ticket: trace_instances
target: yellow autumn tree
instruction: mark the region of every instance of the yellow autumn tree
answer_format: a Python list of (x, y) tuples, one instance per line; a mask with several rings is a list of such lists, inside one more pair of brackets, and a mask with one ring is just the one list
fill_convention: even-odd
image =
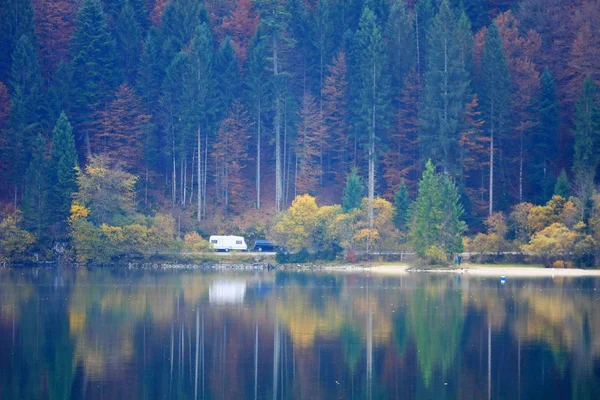
[(315, 198), (307, 194), (296, 197), (291, 206), (288, 210), (281, 214), (279, 221), (274, 225), (274, 238), (276, 242), (291, 251), (298, 251), (311, 247), (311, 237), (317, 220), (318, 206)]

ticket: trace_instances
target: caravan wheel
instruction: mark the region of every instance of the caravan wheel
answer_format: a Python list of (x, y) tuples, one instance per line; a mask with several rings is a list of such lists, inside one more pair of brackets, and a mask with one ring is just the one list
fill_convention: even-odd
[(229, 252), (230, 250), (231, 249), (227, 248), (226, 247), (225, 252)]

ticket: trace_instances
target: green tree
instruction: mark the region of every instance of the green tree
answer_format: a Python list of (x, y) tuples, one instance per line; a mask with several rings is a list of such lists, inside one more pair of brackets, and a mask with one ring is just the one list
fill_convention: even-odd
[(63, 112), (59, 118), (53, 130), (52, 137), (52, 149), (48, 163), (47, 176), (47, 203), (48, 217), (50, 224), (55, 227), (55, 236), (62, 237), (66, 232), (66, 225), (69, 215), (72, 195), (77, 189), (76, 173), (77, 161), (77, 156), (72, 128), (66, 116)]
[(427, 251), (433, 248), (437, 248), (448, 254), (462, 251), (462, 233), (466, 230), (466, 225), (461, 219), (463, 210), (456, 187), (447, 174), (436, 175), (433, 164), (428, 160), (421, 181), (419, 182), (418, 197), (411, 206), (409, 214), (410, 226), (410, 241), (419, 257), (425, 257)]
[(118, 66), (120, 70), (120, 75), (124, 77), (127, 83), (131, 85), (134, 83), (136, 70), (139, 62), (142, 49), (142, 30), (135, 10), (132, 5), (130, 0), (126, 0), (119, 13), (116, 23), (115, 31), (116, 41), (116, 47), (118, 62)]
[(394, 0), (391, 7), (385, 34), (387, 41), (390, 64), (390, 70), (392, 78), (392, 93), (398, 96), (408, 73), (414, 66), (416, 59), (414, 33), (414, 27), (406, 7), (404, 0)]
[(393, 221), (395, 225), (400, 231), (404, 231), (406, 229), (409, 209), (410, 207), (410, 199), (408, 190), (406, 185), (403, 180), (394, 195), (394, 210)]
[(556, 181), (554, 189), (554, 195), (560, 196), (565, 199), (568, 199), (570, 196), (570, 189), (571, 191), (569, 179), (565, 170), (566, 169), (562, 169), (560, 174)]
[(23, 35), (27, 36), (36, 47), (36, 33), (34, 21), (34, 12), (32, 7), (31, 0), (0, 0), (0, 54), (3, 54), (0, 58), (0, 81), (7, 82), (11, 72), (11, 60), (10, 55), (14, 53), (16, 47), (18, 42)]
[(372, 205), (375, 195), (375, 167), (378, 154), (376, 145), (380, 141), (389, 125), (390, 101), (389, 89), (390, 85), (389, 75), (386, 70), (387, 60), (382, 34), (374, 13), (369, 8), (365, 8), (360, 19), (359, 28), (355, 36), (354, 43), (355, 47), (354, 51), (356, 70), (356, 90), (355, 97), (356, 105), (355, 110), (357, 122), (356, 129), (363, 134), (358, 136), (365, 136), (362, 141), (367, 150), (368, 158), (368, 192), (369, 204), (368, 217), (370, 228), (373, 224), (373, 214)]
[(112, 90), (117, 86), (119, 79), (117, 72), (116, 63), (115, 41), (111, 35), (100, 0), (85, 0), (78, 15), (77, 26), (72, 39), (71, 47), (73, 78), (73, 86), (79, 89), (73, 91), (74, 122), (83, 133), (88, 155), (91, 155), (92, 151), (90, 140), (90, 127), (83, 124), (91, 122), (93, 113), (100, 109), (107, 99)]
[(540, 92), (536, 106), (539, 113), (539, 122), (537, 126), (534, 130), (531, 139), (533, 154), (531, 158), (529, 172), (535, 191), (538, 203), (543, 203), (547, 201), (551, 198), (555, 182), (552, 164), (557, 154), (559, 119), (559, 106), (556, 85), (553, 75), (547, 67), (543, 71), (540, 78), (541, 85)]
[(596, 86), (589, 76), (583, 82), (582, 94), (579, 101), (576, 105), (573, 134), (574, 138), (574, 155), (573, 168), (579, 193), (578, 194), (583, 204), (583, 217), (586, 224), (590, 213), (594, 182), (597, 168), (600, 160), (600, 156), (597, 150), (600, 143), (600, 110), (596, 102)]
[(500, 142), (504, 128), (509, 98), (511, 90), (510, 77), (507, 63), (497, 25), (494, 23), (490, 27), (486, 35), (486, 39), (481, 59), (481, 69), (482, 107), (487, 135), (490, 139), (489, 158), (489, 185), (488, 189), (489, 195), (489, 215), (493, 214), (494, 206), (495, 162), (496, 143)]
[(26, 173), (26, 179), (27, 183), (22, 207), (23, 215), (23, 226), (30, 231), (34, 233), (39, 240), (43, 233), (46, 226), (46, 193), (47, 189), (46, 184), (46, 161), (44, 157), (45, 147), (46, 143), (41, 133), (38, 133), (34, 142), (32, 149), (32, 158)]
[[(238, 95), (239, 90), (240, 74), (238, 62), (233, 48), (230, 39), (226, 38), (221, 44), (215, 60), (215, 71), (218, 73), (216, 77), (218, 81), (217, 90), (219, 103), (218, 110), (218, 120), (224, 119), (234, 100)], [(204, 48), (198, 51), (206, 51)]]
[(9, 157), (12, 163), (11, 175), (14, 186), (14, 192), (15, 200), (22, 196), (24, 188), (23, 171), (26, 171), (30, 161), (37, 133), (42, 127), (43, 117), (45, 110), (43, 84), (39, 61), (35, 47), (30, 37), (22, 35), (15, 44), (12, 61), (9, 85), (12, 90), (11, 100), (12, 104), (8, 127), (9, 133), (9, 139), (7, 144)]
[(344, 211), (348, 212), (354, 209), (358, 209), (360, 208), (365, 189), (364, 184), (356, 168), (353, 168), (351, 172), (347, 177), (346, 184), (343, 195), (342, 203)]
[(465, 64), (466, 58), (463, 54), (459, 37), (458, 23), (454, 13), (447, 0), (444, 0), (441, 5), (428, 33), (428, 68), (425, 75), (424, 98), (420, 114), (421, 130), (419, 140), (422, 160), (433, 159), (438, 161), (443, 171), (457, 177), (459, 169), (455, 156), (458, 152), (459, 124), (464, 107), (469, 80), (469, 76)]

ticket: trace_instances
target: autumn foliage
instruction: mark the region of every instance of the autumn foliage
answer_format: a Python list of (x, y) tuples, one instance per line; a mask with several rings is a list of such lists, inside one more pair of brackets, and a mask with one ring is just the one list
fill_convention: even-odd
[(298, 160), (297, 163), (296, 190), (298, 194), (312, 193), (319, 182), (321, 171), (320, 158), (322, 154), (321, 151), (323, 144), (323, 128), (321, 120), (314, 97), (310, 93), (306, 93), (303, 99), (303, 103), (298, 115), (300, 121), (298, 127), (297, 156)]

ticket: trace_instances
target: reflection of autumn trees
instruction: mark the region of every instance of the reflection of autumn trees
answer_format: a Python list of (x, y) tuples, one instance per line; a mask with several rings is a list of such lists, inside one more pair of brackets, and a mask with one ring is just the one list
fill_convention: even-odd
[[(600, 311), (595, 306), (594, 281), (546, 280), (510, 280), (503, 286), (495, 280), (453, 276), (409, 275), (399, 278), (368, 277), (364, 275), (288, 274), (211, 274), (188, 271), (162, 272), (68, 269), (61, 272), (50, 270), (28, 274), (0, 270), (0, 355), (0, 370), (12, 372), (0, 374), (0, 398), (67, 398), (74, 388), (86, 398), (114, 397), (149, 398), (253, 398), (256, 389), (258, 398), (363, 398), (398, 397), (400, 393), (410, 398), (480, 398), (488, 396), (488, 343), (491, 348), (491, 396), (512, 398), (520, 386), (500, 384), (530, 374), (522, 384), (522, 398), (538, 389), (548, 394), (559, 387), (572, 397), (598, 394), (594, 366), (600, 358)], [(244, 303), (210, 303), (209, 290), (215, 280), (245, 281)], [(534, 374), (547, 374), (544, 386)], [(544, 372), (533, 368), (544, 363)]]

